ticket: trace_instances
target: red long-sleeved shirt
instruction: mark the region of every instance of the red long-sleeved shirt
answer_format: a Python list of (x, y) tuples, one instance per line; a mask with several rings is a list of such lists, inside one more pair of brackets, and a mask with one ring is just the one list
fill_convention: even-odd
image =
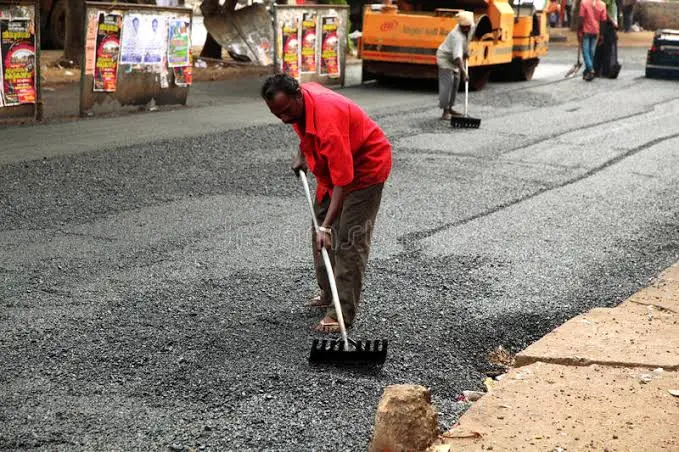
[(341, 95), (316, 83), (308, 83), (301, 86), (305, 109), (305, 122), (303, 132), (298, 124), (292, 126), (300, 138), (300, 148), (305, 158), (310, 171), (315, 175), (318, 185), (316, 192), (317, 201), (321, 201), (326, 194), (331, 193), (334, 186), (345, 186), (346, 193), (380, 183), (384, 183), (390, 174), (392, 163), (392, 148), (381, 128), (355, 103)]

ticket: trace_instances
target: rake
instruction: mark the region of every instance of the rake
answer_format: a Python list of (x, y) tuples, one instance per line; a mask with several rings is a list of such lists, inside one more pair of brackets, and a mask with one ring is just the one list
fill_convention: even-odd
[(465, 71), (467, 74), (467, 79), (465, 82), (465, 105), (464, 116), (451, 116), (451, 126), (454, 128), (479, 128), (481, 123), (481, 119), (468, 116), (468, 92), (469, 88), (468, 65), (468, 61), (465, 61)]
[(582, 45), (579, 39), (578, 41), (578, 47), (577, 60), (573, 67), (568, 71), (564, 77), (565, 78), (569, 78), (575, 76), (579, 71), (582, 66), (581, 57), (581, 49)]
[[(355, 341), (348, 338), (331, 263), (327, 250), (322, 247), (321, 252), (332, 294), (332, 298), (341, 332), (341, 339), (314, 339), (309, 358), (310, 363), (316, 365), (328, 364), (341, 366), (345, 365), (354, 366), (380, 366), (386, 361), (388, 340)], [(306, 175), (304, 171), (298, 171), (302, 182), (310, 210), (315, 231), (319, 234), (319, 228), (315, 213)]]

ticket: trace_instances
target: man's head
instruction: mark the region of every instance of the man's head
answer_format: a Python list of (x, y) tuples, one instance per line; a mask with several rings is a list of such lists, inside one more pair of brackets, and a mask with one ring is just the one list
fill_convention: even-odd
[(471, 30), (474, 24), (474, 17), (472, 12), (467, 11), (463, 11), (458, 14), (457, 19), (461, 31), (467, 36)]
[(134, 31), (138, 30), (139, 26), (139, 22), (140, 22), (138, 18), (136, 17), (134, 17), (132, 21), (133, 27), (136, 30)]
[(157, 19), (154, 18), (152, 21), (152, 28), (154, 32), (157, 31), (159, 23)]
[(287, 124), (292, 124), (301, 122), (304, 117), (304, 104), (303, 97), (298, 81), (286, 74), (276, 74), (268, 78), (264, 83), (261, 90), (261, 96), (265, 101), (271, 112), (283, 122)]

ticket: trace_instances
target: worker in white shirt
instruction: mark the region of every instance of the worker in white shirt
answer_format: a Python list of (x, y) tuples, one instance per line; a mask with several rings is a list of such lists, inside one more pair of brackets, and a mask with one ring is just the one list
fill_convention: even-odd
[(469, 76), (465, 67), (465, 61), (469, 58), (468, 45), (474, 23), (474, 17), (472, 12), (465, 11), (458, 13), (456, 27), (450, 32), (444, 41), (438, 48), (436, 55), (437, 57), (439, 88), (439, 105), (443, 112), (441, 120), (449, 120), (452, 115), (462, 115), (453, 109), (457, 92), (461, 81), (468, 81)]

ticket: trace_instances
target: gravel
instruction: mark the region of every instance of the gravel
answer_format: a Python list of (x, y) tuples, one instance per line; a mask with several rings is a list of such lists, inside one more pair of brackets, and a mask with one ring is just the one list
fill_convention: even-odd
[[(278, 125), (99, 151), (0, 167), (0, 331), (0, 449), (91, 450), (366, 450), (376, 407), (384, 386), (398, 382), (431, 386), (442, 429), (450, 426), (465, 408), (453, 400), (464, 390), (483, 390), (482, 379), (497, 369), (487, 361), (487, 353), (500, 345), (515, 353), (571, 317), (594, 306), (614, 306), (679, 258), (679, 207), (677, 138), (637, 148), (638, 128), (649, 130), (649, 141), (670, 134), (673, 118), (662, 113), (662, 97), (671, 97), (672, 85), (643, 81), (648, 98), (630, 98), (622, 112), (611, 108), (639, 74), (631, 71), (618, 82), (597, 81), (581, 93), (579, 79), (551, 84), (551, 95), (544, 95), (545, 85), (492, 85), (474, 99), (486, 115), (481, 131), (456, 134), (436, 119), (429, 92), (420, 104), (376, 116), (395, 143), (396, 162), (377, 225), (361, 310), (353, 332), (357, 339), (391, 339), (388, 362), (380, 372), (310, 368), (306, 362), (314, 323), (322, 313), (302, 309), (302, 303), (316, 293), (309, 253), (308, 221), (300, 187), (287, 168), (296, 140), (288, 128)], [(553, 129), (529, 129), (512, 114), (542, 124), (545, 115), (571, 108), (574, 103), (582, 107), (578, 115), (564, 115)], [(583, 145), (578, 139), (602, 142), (608, 153), (584, 153), (577, 163), (561, 164)], [(614, 132), (600, 137), (601, 128), (580, 129), (590, 118), (611, 119)], [(515, 154), (534, 142), (534, 152)], [(598, 105), (591, 105), (589, 92), (597, 95)]]

